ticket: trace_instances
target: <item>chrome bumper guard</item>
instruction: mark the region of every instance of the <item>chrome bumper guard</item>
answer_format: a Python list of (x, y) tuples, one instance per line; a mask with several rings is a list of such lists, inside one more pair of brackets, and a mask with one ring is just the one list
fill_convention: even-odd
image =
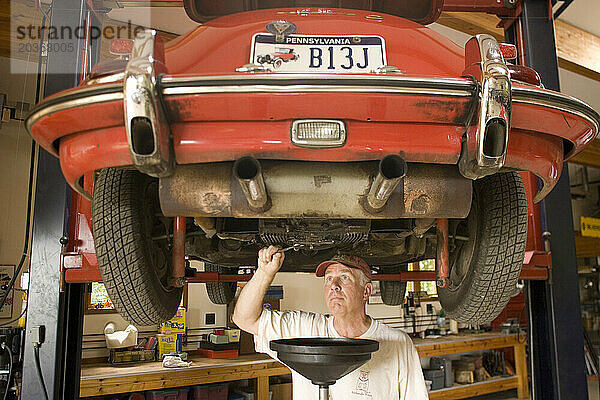
[(157, 87), (156, 54), (156, 30), (146, 30), (139, 33), (135, 39), (130, 59), (126, 68), (124, 83), (124, 105), (126, 132), (131, 158), (134, 165), (139, 171), (154, 177), (164, 177), (172, 174), (174, 167), (174, 154), (171, 135), (168, 123), (161, 99), (161, 93)]
[(460, 172), (465, 178), (476, 179), (498, 172), (504, 164), (507, 150), (510, 129), (511, 115), (511, 84), (509, 71), (505, 63), (498, 43), (494, 37), (489, 35), (477, 35), (469, 40), (465, 47), (465, 59), (466, 67), (464, 74), (475, 78), (479, 87), (479, 105), (472, 122), (468, 127), (463, 142), (459, 165)]

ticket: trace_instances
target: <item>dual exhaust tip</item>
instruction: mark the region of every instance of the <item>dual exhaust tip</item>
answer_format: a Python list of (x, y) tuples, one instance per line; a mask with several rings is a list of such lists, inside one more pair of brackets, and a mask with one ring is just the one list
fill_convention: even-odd
[(254, 157), (246, 156), (235, 161), (233, 168), (234, 176), (238, 181), (247, 200), (249, 207), (254, 211), (267, 211), (270, 207), (270, 201), (265, 187), (264, 180), (260, 163)]
[[(398, 155), (386, 155), (379, 163), (377, 173), (366, 197), (366, 204), (368, 209), (373, 212), (377, 212), (381, 211), (400, 182), (406, 176), (407, 170), (407, 164), (405, 160)], [(264, 212), (271, 208), (271, 203), (265, 185), (261, 166), (258, 160), (250, 156), (245, 156), (235, 161), (233, 168), (233, 172), (235, 177), (239, 183), (250, 208), (254, 211)]]

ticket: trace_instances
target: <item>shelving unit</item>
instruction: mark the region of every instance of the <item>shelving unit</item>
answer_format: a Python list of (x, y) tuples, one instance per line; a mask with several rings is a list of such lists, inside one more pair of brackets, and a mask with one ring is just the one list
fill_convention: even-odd
[(446, 388), (430, 392), (429, 397), (430, 400), (449, 400), (460, 399), (492, 393), (518, 388), (518, 379), (515, 375), (510, 377), (500, 378), (494, 378), (484, 382), (478, 382), (471, 384), (457, 386), (450, 388)]
[(444, 338), (430, 339), (415, 339), (414, 342), (420, 357), (428, 357), (485, 350), (508, 348), (512, 347), (514, 351), (516, 376), (495, 378), (482, 382), (465, 385), (456, 384), (452, 387), (429, 392), (429, 400), (442, 399), (446, 400), (467, 398), (474, 396), (517, 388), (518, 399), (529, 399), (529, 392), (524, 339), (514, 335), (505, 335), (498, 333), (477, 334), (452, 336)]

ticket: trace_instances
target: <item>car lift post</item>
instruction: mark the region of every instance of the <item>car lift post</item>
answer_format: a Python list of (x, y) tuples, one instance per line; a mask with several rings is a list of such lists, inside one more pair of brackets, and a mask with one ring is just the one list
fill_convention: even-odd
[[(58, 159), (39, 147), (30, 265), (30, 280), (27, 315), (26, 338), (21, 399), (44, 399), (44, 394), (36, 371), (32, 342), (32, 329), (44, 325), (46, 331), (45, 340), (40, 349), (40, 361), (42, 373), (50, 399), (79, 399), (79, 374), (81, 363), (84, 303), (84, 283), (69, 283), (62, 285), (60, 269), (61, 254), (73, 246), (68, 243), (71, 191), (63, 177)], [(44, 97), (75, 86), (79, 83), (81, 67), (86, 63), (82, 60), (84, 41), (78, 34), (49, 40), (48, 44), (57, 44), (57, 48), (72, 46), (72, 51), (48, 52), (46, 60), (46, 76), (43, 93)], [(62, 27), (71, 27), (74, 33), (78, 27), (86, 27), (86, 21), (96, 21), (90, 14), (85, 0), (54, 0), (50, 24), (60, 32)], [(92, 46), (89, 60), (95, 58), (96, 46)], [(60, 71), (72, 71), (72, 73), (57, 73)]]
[[(585, 370), (584, 349), (576, 259), (568, 169), (565, 162), (559, 182), (554, 189), (541, 203), (542, 232), (549, 232), (544, 241), (552, 243), (552, 273), (548, 280), (527, 281), (526, 292), (526, 305), (528, 310), (529, 344), (529, 356), (532, 376), (531, 391), (533, 399), (588, 399)], [(521, 17), (506, 31), (507, 39), (519, 48), (519, 62), (533, 68), (539, 73), (546, 88), (559, 91), (558, 65), (551, 3), (547, 0), (524, 0)]]

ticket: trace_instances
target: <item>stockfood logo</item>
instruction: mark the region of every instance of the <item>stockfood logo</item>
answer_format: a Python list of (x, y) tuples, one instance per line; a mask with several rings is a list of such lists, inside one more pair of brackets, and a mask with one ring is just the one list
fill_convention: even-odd
[[(10, 53), (12, 73), (24, 73), (31, 70), (27, 63), (43, 63), (48, 58), (58, 55), (60, 62), (48, 62), (45, 73), (81, 73), (90, 67), (93, 56), (98, 55), (100, 61), (119, 58), (110, 52), (110, 43), (116, 39), (125, 39), (132, 40), (150, 24), (150, 15), (141, 15), (133, 21), (129, 20), (118, 21), (108, 18), (105, 10), (101, 13), (92, 11), (81, 13), (77, 10), (53, 10), (51, 5), (44, 0), (36, 6), (35, 1), (13, 0), (10, 4)], [(65, 65), (74, 65), (73, 70), (65, 72)]]

